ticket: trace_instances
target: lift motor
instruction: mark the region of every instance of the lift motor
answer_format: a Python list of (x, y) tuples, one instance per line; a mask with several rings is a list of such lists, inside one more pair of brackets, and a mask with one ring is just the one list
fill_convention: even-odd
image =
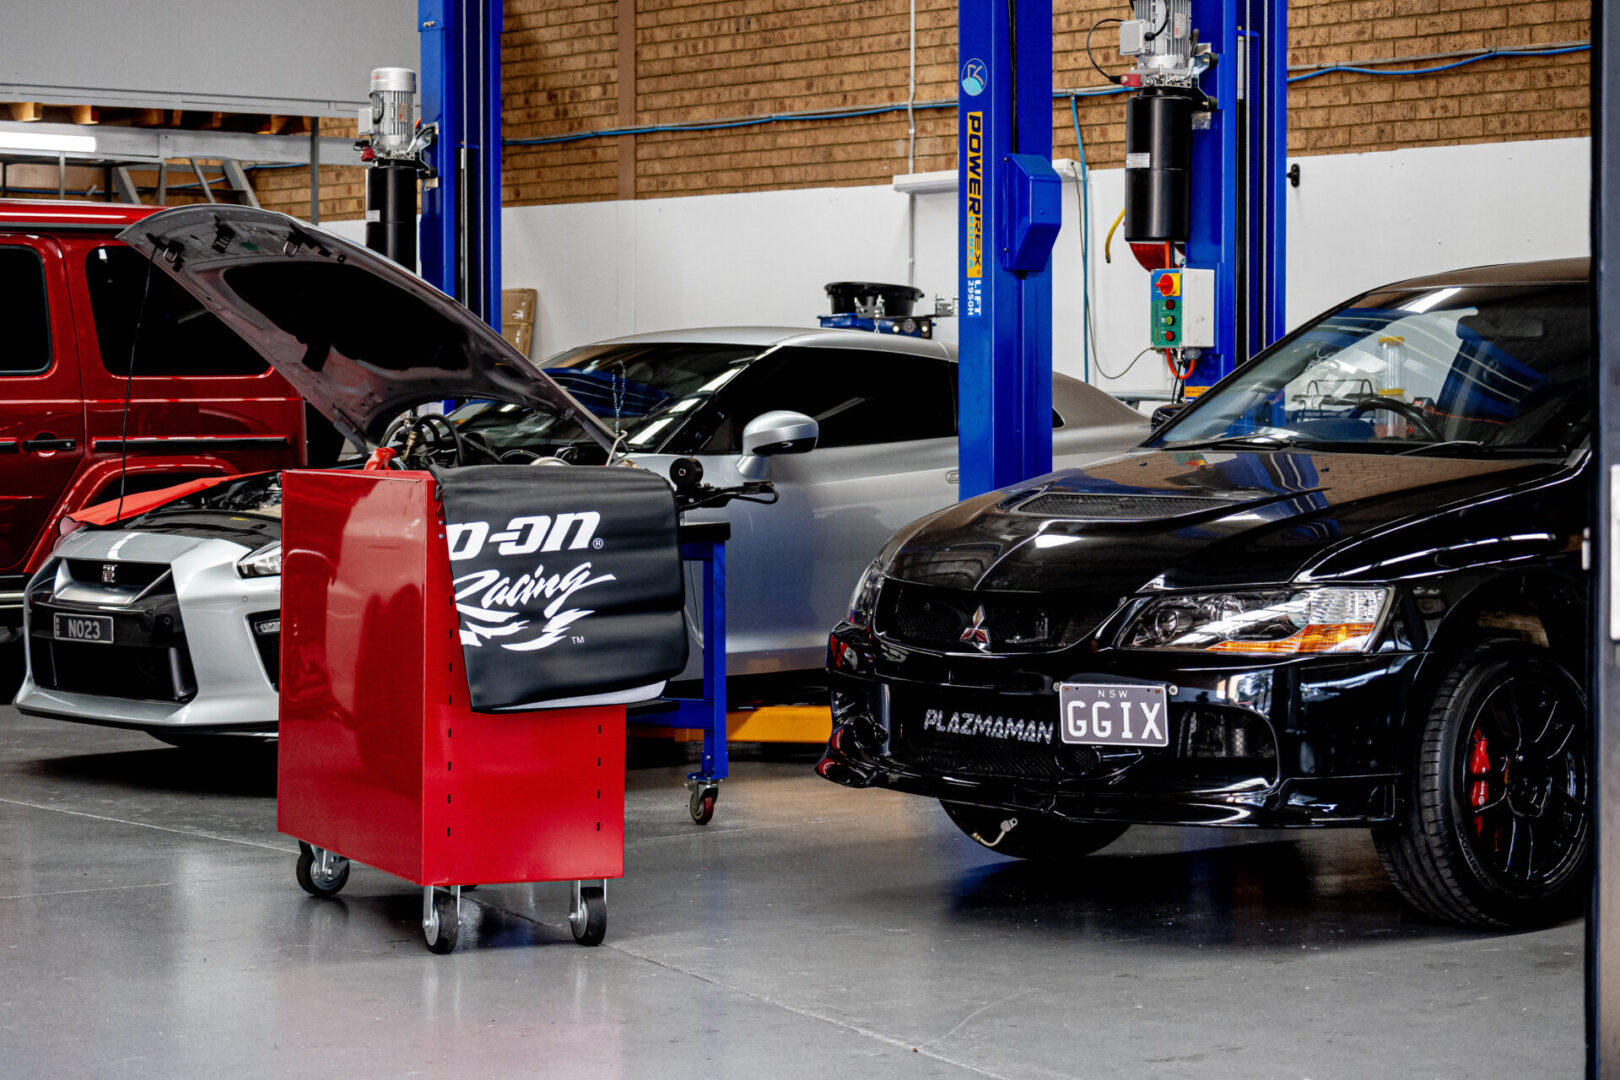
[(436, 174), (424, 159), (424, 151), (435, 140), (436, 128), (418, 125), (416, 104), (417, 74), (409, 68), (385, 67), (371, 71), (369, 103), (358, 110), (361, 161), (368, 166), (366, 185), (366, 245), (415, 272), (417, 268), (417, 218), (416, 185), (419, 177), (430, 183)]

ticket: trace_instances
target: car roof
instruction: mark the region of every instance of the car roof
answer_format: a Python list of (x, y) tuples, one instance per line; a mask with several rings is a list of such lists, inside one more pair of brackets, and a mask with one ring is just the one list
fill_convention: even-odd
[(1489, 264), (1407, 279), (1393, 283), (1383, 288), (1413, 289), (1480, 285), (1497, 285), (1583, 283), (1590, 279), (1590, 257), (1576, 257), (1560, 259)]
[(785, 346), (823, 348), (849, 347), (955, 359), (955, 350), (943, 342), (895, 334), (882, 334), (863, 330), (768, 326), (731, 326), (695, 328), (632, 335), (595, 342), (588, 347), (625, 344), (696, 343), (760, 347)]
[(45, 231), (90, 231), (115, 233), (158, 211), (163, 207), (130, 204), (77, 201), (0, 199), (0, 231), (34, 230)]

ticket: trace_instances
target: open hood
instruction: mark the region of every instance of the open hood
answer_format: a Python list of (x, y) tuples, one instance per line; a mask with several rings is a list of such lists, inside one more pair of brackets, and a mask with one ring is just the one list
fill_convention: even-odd
[(162, 211), (126, 228), (118, 237), (145, 255), (248, 342), (317, 409), (358, 445), (374, 445), (394, 418), (410, 407), (441, 399), (489, 399), (549, 407), (574, 421), (606, 449), (614, 439), (594, 416), (465, 307), (379, 254), (282, 214), (241, 206), (197, 205)]

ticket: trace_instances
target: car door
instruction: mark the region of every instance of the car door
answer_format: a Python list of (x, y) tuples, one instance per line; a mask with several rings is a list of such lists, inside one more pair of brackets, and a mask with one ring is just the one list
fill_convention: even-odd
[(88, 443), (88, 502), (113, 497), (122, 482), (134, 493), (199, 477), (298, 466), (304, 457), (304, 404), (294, 390), (250, 345), (161, 270), (148, 273), (147, 260), (136, 250), (104, 236), (63, 238), (65, 268), (80, 317)]
[(84, 406), (71, 309), (65, 291), (62, 252), (50, 237), (0, 234), (0, 310), (4, 310), (4, 335), (0, 339), (0, 573), (22, 574), (31, 568), (34, 553), (42, 551), (57, 508), (84, 461)]
[(955, 365), (943, 355), (926, 355), (889, 348), (786, 347), (760, 359), (721, 390), (716, 402), (723, 416), (699, 456), (708, 483), (737, 484), (742, 430), (751, 419), (773, 409), (790, 409), (816, 418), (821, 430), (816, 448), (808, 453), (772, 457), (768, 474), (779, 495), (774, 506), (737, 501), (708, 516), (729, 520), (733, 532), (728, 551), (728, 671), (736, 675), (819, 669), (824, 663), (826, 635), (841, 616), (856, 579), (895, 531), (918, 517), (954, 502), (957, 496)]

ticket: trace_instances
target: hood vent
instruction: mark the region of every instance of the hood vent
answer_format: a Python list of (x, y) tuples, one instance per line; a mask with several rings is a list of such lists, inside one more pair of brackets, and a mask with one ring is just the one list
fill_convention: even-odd
[(1250, 500), (1177, 496), (1074, 493), (1055, 492), (1039, 494), (1013, 506), (1012, 512), (1073, 520), (1142, 521), (1155, 520), (1199, 514), (1214, 510), (1232, 511)]

